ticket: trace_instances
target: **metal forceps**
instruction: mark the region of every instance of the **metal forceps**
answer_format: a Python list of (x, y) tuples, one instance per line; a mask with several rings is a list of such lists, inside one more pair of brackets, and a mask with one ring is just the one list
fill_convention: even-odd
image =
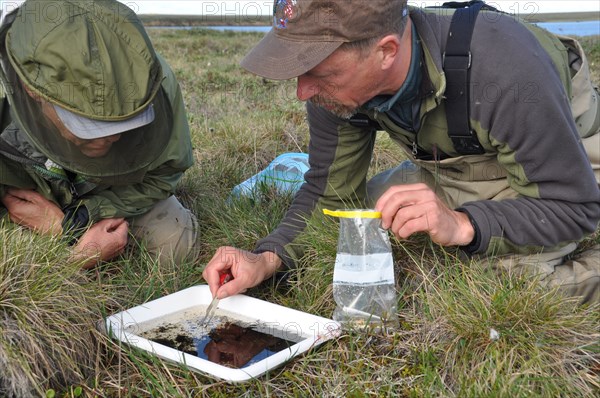
[[(207, 309), (205, 316), (200, 323), (201, 327), (207, 325), (214, 315), (217, 307), (220, 300), (215, 296), (212, 300)], [(220, 274), (219, 286), (221, 286), (233, 279), (233, 276), (229, 270), (225, 273)]]

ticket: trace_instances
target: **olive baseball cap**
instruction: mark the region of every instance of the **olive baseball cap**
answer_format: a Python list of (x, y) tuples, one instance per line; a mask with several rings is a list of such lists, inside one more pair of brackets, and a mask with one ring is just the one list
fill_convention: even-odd
[(274, 0), (272, 28), (260, 42), (249, 52), (241, 62), (241, 66), (250, 72), (263, 77), (276, 80), (290, 79), (302, 75), (319, 64), (344, 43), (357, 41), (382, 36), (393, 32), (393, 27), (406, 13), (406, 0)]

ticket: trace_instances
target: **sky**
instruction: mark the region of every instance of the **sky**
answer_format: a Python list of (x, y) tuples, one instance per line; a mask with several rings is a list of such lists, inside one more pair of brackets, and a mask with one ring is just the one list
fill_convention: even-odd
[[(272, 15), (273, 0), (119, 0), (139, 14), (225, 15)], [(547, 12), (571, 12), (590, 11), (599, 13), (600, 20), (600, 0), (536, 0), (532, 1), (522, 0), (486, 0), (487, 3), (503, 11), (525, 17)], [(23, 0), (0, 0), (2, 14), (14, 10)], [(433, 5), (439, 5), (444, 1), (412, 0), (407, 0), (410, 5), (421, 7)]]

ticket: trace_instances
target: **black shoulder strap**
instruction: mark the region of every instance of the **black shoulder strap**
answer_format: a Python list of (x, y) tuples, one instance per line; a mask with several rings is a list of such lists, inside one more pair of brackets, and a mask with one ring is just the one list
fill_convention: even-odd
[[(426, 8), (450, 8), (455, 9), (451, 22), (443, 58), (443, 67), (446, 77), (447, 88), (445, 93), (446, 99), (445, 103), (448, 128), (448, 133), (457, 152), (461, 154), (482, 154), (484, 150), (479, 142), (475, 133), (470, 127), (469, 106), (469, 84), (471, 60), (470, 44), (476, 19), (480, 9), (498, 11), (497, 9), (484, 3), (480, 0), (473, 0), (464, 2), (447, 2), (439, 6), (432, 6)], [(365, 115), (360, 114), (351, 119), (350, 123), (355, 126), (378, 128), (377, 122), (372, 121)]]
[(504, 13), (503, 12), (492, 6), (485, 3), (484, 0), (473, 0), (469, 1), (464, 1), (460, 2), (456, 1), (444, 2), (442, 5), (428, 6), (424, 8), (445, 8), (456, 9), (470, 7), (478, 3), (483, 3), (480, 8), (483, 10), (487, 10)]
[(480, 9), (485, 5), (482, 1), (477, 0), (463, 3), (445, 3), (441, 7), (457, 8), (453, 15), (443, 56), (443, 67), (447, 82), (445, 107), (448, 127), (448, 134), (451, 139), (456, 150), (462, 154), (480, 154), (484, 152), (475, 133), (470, 127), (469, 106), (469, 84), (471, 61), (470, 45), (475, 22)]

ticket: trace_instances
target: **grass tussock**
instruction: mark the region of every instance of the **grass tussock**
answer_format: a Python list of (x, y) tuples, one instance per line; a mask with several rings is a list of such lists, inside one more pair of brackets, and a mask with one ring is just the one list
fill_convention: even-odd
[(91, 285), (81, 273), (79, 264), (69, 263), (64, 244), (36, 236), (23, 230), (2, 224), (0, 234), (2, 243), (0, 250), (0, 396), (29, 397), (43, 393), (42, 386), (62, 388), (94, 375), (104, 336), (95, 330), (101, 308), (102, 294), (98, 286)]
[[(380, 332), (345, 330), (341, 336), (253, 381), (230, 385), (99, 336), (95, 324), (104, 316), (203, 282), (200, 272), (219, 246), (228, 245), (249, 249), (279, 223), (292, 199), (264, 189), (254, 198), (229, 198), (232, 188), (268, 165), (279, 153), (308, 151), (308, 133), (303, 104), (295, 99), (295, 81), (272, 82), (247, 74), (237, 66), (242, 57), (263, 35), (200, 30), (181, 31), (156, 29), (149, 32), (157, 50), (170, 63), (180, 81), (191, 127), (196, 164), (187, 172), (178, 189), (178, 197), (197, 214), (200, 228), (198, 261), (161, 265), (142, 249), (130, 250), (116, 260), (84, 274), (66, 262), (66, 246), (3, 225), (0, 232), (3, 244), (0, 253), (0, 396), (45, 396), (50, 389), (59, 397), (297, 397), (596, 397), (600, 392), (600, 307), (582, 307), (554, 291), (541, 288), (538, 281), (508, 274), (498, 275), (473, 262), (464, 261), (451, 249), (443, 250), (420, 234), (405, 241), (393, 241), (398, 297), (398, 327)], [(308, 248), (297, 269), (281, 280), (251, 289), (245, 294), (329, 318), (334, 310), (331, 282), (336, 252), (338, 227), (332, 217), (312, 219), (304, 242)], [(396, 164), (405, 158), (385, 135), (378, 136), (371, 174)], [(600, 42), (597, 37), (583, 40), (596, 83), (600, 64)], [(586, 239), (583, 248), (600, 242), (599, 233)]]
[(594, 396), (599, 386), (593, 370), (600, 365), (598, 324), (600, 320), (597, 307), (579, 308), (576, 299), (563, 297), (558, 291), (543, 288), (534, 280), (515, 275), (500, 275), (482, 268), (476, 263), (431, 263), (432, 268), (440, 268), (438, 277), (432, 279), (430, 270), (421, 269), (426, 287), (418, 293), (420, 302), (427, 303), (427, 307), (414, 314), (420, 321), (413, 319), (409, 323), (429, 332), (421, 340), (424, 344), (437, 350), (429, 364), (436, 372), (435, 382), (444, 383), (450, 391), (459, 396)]

